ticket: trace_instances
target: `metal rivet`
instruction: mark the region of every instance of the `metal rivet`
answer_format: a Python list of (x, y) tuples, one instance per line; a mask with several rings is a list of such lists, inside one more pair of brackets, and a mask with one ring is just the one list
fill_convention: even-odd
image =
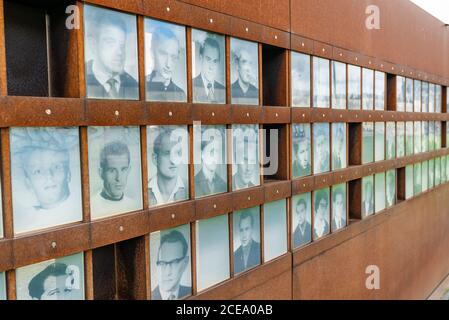
[(306, 184), (303, 184), (303, 187), (306, 187)]
[(302, 114), (302, 117), (305, 118), (305, 114)]
[(51, 246), (54, 250), (56, 248), (57, 244), (54, 240), (51, 244)]
[(246, 27), (245, 30), (247, 33), (249, 31), (248, 27)]
[(118, 110), (117, 110), (114, 112), (115, 116), (119, 116), (119, 114), (120, 114)]
[(173, 219), (175, 219), (175, 214), (173, 212), (171, 215), (172, 220)]
[(383, 118), (383, 115), (379, 116), (382, 118)]
[(404, 73), (404, 70), (402, 68), (401, 72)]
[(168, 7), (166, 9), (168, 13), (170, 11), (170, 7)]
[(211, 23), (213, 23), (213, 19), (212, 18), (208, 21)]
[(274, 37), (277, 41), (277, 37), (278, 38), (276, 34)]
[(342, 118), (342, 116), (344, 115), (340, 114), (340, 118)]
[(51, 115), (52, 112), (51, 109), (46, 109), (45, 112), (47, 115)]
[(215, 114), (215, 113), (213, 112), (211, 113), (214, 118)]
[(325, 116), (325, 114), (322, 114), (323, 119)]
[(394, 67), (392, 67), (392, 70), (394, 70)]
[(355, 61), (358, 61), (358, 57), (355, 57)]
[(248, 113), (246, 113), (246, 116), (249, 117), (251, 115)]
[(369, 114), (369, 118), (371, 118), (371, 114)]
[(325, 52), (327, 50), (324, 48), (322, 48), (322, 52)]
[(251, 198), (249, 195), (247, 199), (249, 200), (247, 201), (251, 200)]
[(277, 188), (276, 193), (279, 194), (279, 190)]
[(355, 117), (358, 118), (358, 114), (356, 114)]
[(217, 207), (217, 205), (215, 204), (213, 204), (213, 208), (216, 209)]
[(278, 117), (278, 113), (275, 113), (275, 116)]
[(383, 66), (385, 65), (381, 64), (381, 68), (383, 68)]
[(327, 182), (326, 181), (326, 179), (323, 179), (323, 183)]
[(343, 179), (343, 175), (340, 175), (340, 178)]
[(124, 229), (123, 226), (120, 226), (119, 229), (120, 232), (123, 232)]
[(303, 43), (302, 41), (301, 46), (304, 47), (305, 45), (304, 41)]
[(372, 63), (370, 60), (369, 62), (370, 66)]
[(341, 58), (343, 55), (343, 53), (338, 54), (340, 55)]
[(169, 110), (168, 114), (170, 117), (174, 114), (170, 111)]

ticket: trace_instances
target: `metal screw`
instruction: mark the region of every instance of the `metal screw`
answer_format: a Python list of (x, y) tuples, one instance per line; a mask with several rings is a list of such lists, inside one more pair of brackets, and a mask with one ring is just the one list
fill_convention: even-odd
[(276, 193), (279, 194), (279, 190), (277, 188)]
[(166, 9), (168, 13), (170, 11), (170, 7), (168, 7)]
[(278, 117), (278, 113), (275, 113), (275, 116)]
[(303, 43), (302, 41), (301, 46), (304, 47), (305, 45), (304, 41)]
[(171, 215), (172, 220), (173, 219), (175, 219), (175, 214), (173, 212)]
[(170, 118), (173, 114), (170, 110), (168, 114), (170, 116)]
[(208, 21), (211, 23), (213, 23), (213, 19), (212, 18)]
[(248, 27), (246, 27), (245, 30), (247, 33), (249, 31)]
[(47, 115), (51, 115), (52, 112), (51, 109), (46, 109), (45, 112)]
[(278, 38), (276, 34), (274, 37), (277, 41), (277, 37)]
[(120, 226), (119, 229), (120, 232), (123, 232), (124, 229), (123, 226)]
[(246, 116), (249, 117), (251, 115), (248, 113), (246, 113)]
[(216, 209), (217, 207), (217, 205), (215, 204), (213, 204), (213, 208)]
[(118, 110), (117, 110), (114, 112), (115, 116), (119, 116), (119, 114), (120, 114)]
[(215, 115), (215, 113), (213, 111), (212, 114), (213, 118)]
[(51, 246), (54, 250), (56, 248), (57, 244), (54, 240), (51, 244)]
[(247, 199), (249, 200), (247, 201), (251, 200), (251, 198), (249, 195)]

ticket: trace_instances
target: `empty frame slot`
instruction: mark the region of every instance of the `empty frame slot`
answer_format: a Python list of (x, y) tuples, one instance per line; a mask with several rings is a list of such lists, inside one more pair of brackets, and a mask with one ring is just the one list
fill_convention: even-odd
[(362, 165), (362, 123), (348, 123), (349, 127), (348, 128), (348, 162), (349, 166), (354, 165)]
[(349, 181), (348, 186), (348, 200), (349, 216), (350, 222), (354, 220), (361, 220), (362, 218), (362, 179), (359, 179), (355, 180)]
[(287, 130), (285, 125), (264, 125), (263, 136), (263, 166), (264, 182), (268, 182), (271, 180), (289, 180), (288, 173), (288, 147)]
[(94, 300), (115, 300), (117, 296), (116, 295), (116, 275), (115, 252), (115, 245), (111, 244), (106, 246), (94, 249), (92, 253), (93, 267), (93, 284)]
[(285, 49), (267, 45), (262, 45), (262, 68), (263, 90), (263, 106), (287, 106), (287, 55)]
[(390, 111), (396, 111), (397, 86), (396, 75), (391, 74), (387, 74), (387, 110)]
[(404, 167), (397, 169), (397, 173), (396, 175), (397, 179), (396, 183), (397, 187), (397, 201), (398, 203), (405, 200), (406, 198), (406, 168)]

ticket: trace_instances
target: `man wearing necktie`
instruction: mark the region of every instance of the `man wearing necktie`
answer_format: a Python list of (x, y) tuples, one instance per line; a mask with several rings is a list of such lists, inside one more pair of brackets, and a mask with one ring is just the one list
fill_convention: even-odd
[(333, 196), (332, 214), (332, 230), (335, 231), (340, 229), (346, 226), (346, 201), (344, 193), (342, 188), (338, 187), (334, 189), (333, 190), (332, 198)]

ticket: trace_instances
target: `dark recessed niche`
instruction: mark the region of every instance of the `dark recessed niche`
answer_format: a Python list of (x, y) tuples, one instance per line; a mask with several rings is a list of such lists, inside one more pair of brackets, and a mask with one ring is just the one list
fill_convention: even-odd
[(115, 245), (111, 244), (106, 246), (97, 248), (92, 251), (93, 277), (93, 285), (94, 299), (107, 300), (115, 300), (117, 296), (116, 295), (116, 278), (115, 249)]
[(263, 97), (263, 106), (287, 106), (287, 54), (286, 49), (268, 45), (262, 45), (262, 55)]
[(358, 220), (362, 220), (362, 179), (357, 179), (355, 180), (349, 181), (348, 186), (348, 205), (349, 217), (350, 221)]
[(397, 203), (398, 203), (405, 200), (406, 198), (406, 167), (402, 167), (397, 169), (396, 177), (397, 193)]
[(288, 171), (288, 167), (289, 159), (287, 130), (286, 125), (264, 125), (263, 129), (263, 164), (264, 182), (283, 180), (289, 180)]
[(396, 111), (397, 87), (397, 79), (396, 75), (391, 74), (387, 74), (387, 110), (390, 111)]
[(362, 163), (362, 123), (348, 123), (348, 166), (359, 165), (363, 164)]

